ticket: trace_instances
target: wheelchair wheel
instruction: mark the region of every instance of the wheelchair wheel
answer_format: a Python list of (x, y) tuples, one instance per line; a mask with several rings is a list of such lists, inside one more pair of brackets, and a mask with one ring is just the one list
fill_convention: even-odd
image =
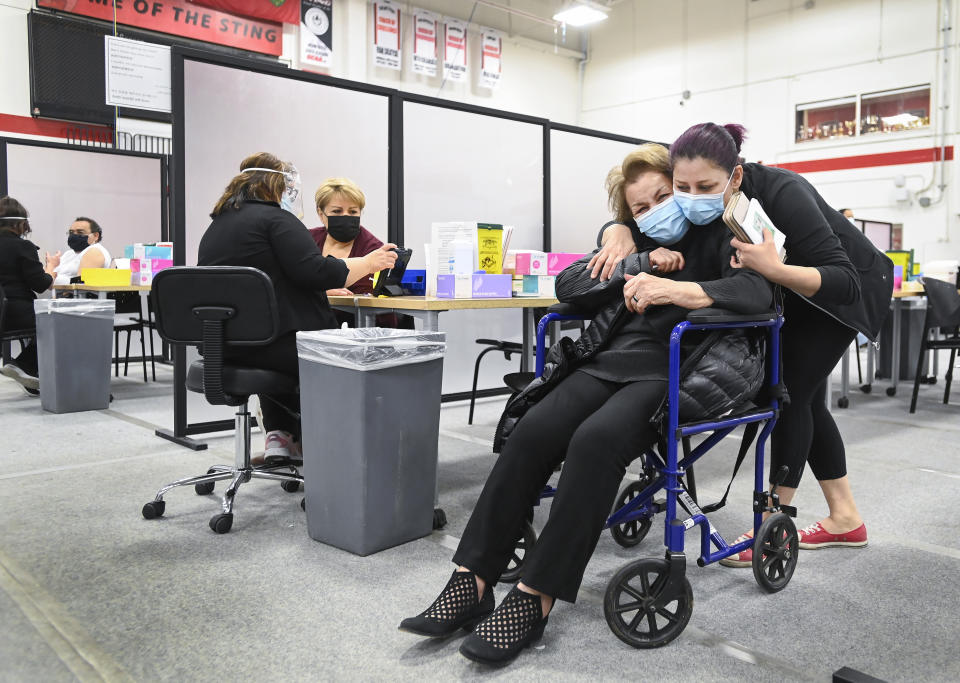
[[(640, 544), (648, 532), (652, 524), (652, 519), (648, 517), (630, 520), (610, 527), (610, 532), (616, 543), (625, 548), (634, 547)], [(637, 497), (649, 484), (649, 479), (645, 476), (639, 480), (632, 482), (625, 487), (618, 496), (614, 510), (620, 509), (627, 503)]]
[(506, 570), (502, 573), (500, 580), (507, 583), (512, 583), (518, 581), (522, 575), (523, 563), (526, 553), (535, 543), (537, 539), (537, 535), (531, 523), (527, 520), (524, 524), (521, 537), (517, 541), (512, 555), (509, 561)]
[(693, 593), (688, 579), (684, 576), (677, 588), (667, 591), (669, 575), (669, 562), (664, 558), (645, 558), (628, 564), (614, 575), (607, 587), (604, 602), (604, 614), (609, 627), (618, 638), (632, 647), (645, 649), (663, 646), (677, 637), (685, 628), (691, 616), (693, 607)]
[(759, 585), (767, 591), (773, 593), (781, 590), (789, 583), (797, 563), (799, 544), (797, 531), (791, 518), (783, 512), (772, 515), (765, 520), (758, 531), (754, 546), (752, 565), (754, 575)]

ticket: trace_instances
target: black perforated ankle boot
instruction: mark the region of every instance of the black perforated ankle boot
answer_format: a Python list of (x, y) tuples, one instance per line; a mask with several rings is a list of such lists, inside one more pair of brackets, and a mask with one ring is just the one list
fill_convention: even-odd
[(539, 640), (542, 636), (548, 617), (543, 616), (540, 596), (524, 592), (515, 586), (491, 615), (479, 623), (473, 633), (461, 644), (460, 653), (471, 660), (487, 664), (500, 664), (505, 663), (517, 656), (523, 649)]
[(493, 589), (486, 585), (483, 597), (478, 596), (475, 573), (455, 571), (443, 590), (430, 607), (417, 616), (404, 619), (398, 629), (419, 635), (438, 638), (448, 636), (463, 628), (469, 631), (480, 621), (492, 613), (494, 609)]

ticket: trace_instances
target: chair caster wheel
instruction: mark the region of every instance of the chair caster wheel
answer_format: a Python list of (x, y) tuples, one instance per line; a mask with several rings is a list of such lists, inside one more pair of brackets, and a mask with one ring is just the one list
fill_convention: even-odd
[(846, 397), (840, 397), (837, 402), (838, 407), (843, 409), (848, 408), (849, 404), (849, 399)]
[(161, 500), (154, 500), (145, 504), (142, 509), (142, 514), (145, 519), (152, 519), (160, 517), (164, 514), (165, 508), (165, 501)]
[(225, 534), (231, 530), (233, 519), (233, 513), (222, 513), (213, 516), (209, 522), (210, 529), (219, 534)]
[(678, 636), (685, 628), (691, 616), (693, 607), (693, 594), (689, 580), (684, 576), (668, 590), (670, 567), (666, 559), (646, 558), (628, 564), (614, 575), (607, 587), (604, 600), (604, 614), (609, 627), (618, 638), (632, 647), (645, 649), (664, 646)]
[(869, 394), (872, 392), (872, 385), (870, 384), (865, 384), (860, 386), (860, 389), (862, 393)]
[(298, 491), (300, 487), (300, 482), (292, 480), (285, 480), (281, 482), (281, 486), (283, 490), (289, 493), (294, 493)]
[(888, 387), (886, 390), (886, 394), (888, 397), (892, 397), (896, 395), (896, 388), (892, 387)]
[(754, 545), (752, 565), (754, 576), (759, 585), (767, 591), (773, 593), (781, 590), (789, 583), (797, 563), (799, 543), (796, 527), (789, 516), (781, 512), (769, 516), (759, 528)]
[(196, 484), (195, 484), (194, 488), (197, 495), (206, 495), (211, 494), (214, 490), (215, 486), (215, 482), (205, 482)]
[(300, 504), (301, 510), (305, 511), (305, 497), (301, 498)]
[(537, 538), (537, 534), (530, 522), (525, 522), (521, 536), (516, 543), (512, 554), (506, 569), (501, 576), (501, 581), (508, 583), (513, 583), (520, 579), (522, 573), (523, 563), (526, 552), (530, 550), (536, 542)]
[[(640, 517), (610, 526), (610, 533), (617, 544), (625, 548), (635, 547), (642, 542), (652, 525), (652, 519), (648, 517)], [(639, 480), (629, 484), (620, 492), (613, 510), (618, 510), (635, 498), (649, 485), (649, 481), (645, 476)]]
[(433, 515), (433, 522), (432, 526), (434, 530), (438, 530), (444, 528), (447, 523), (447, 518), (445, 513), (443, 509), (439, 508), (435, 508)]

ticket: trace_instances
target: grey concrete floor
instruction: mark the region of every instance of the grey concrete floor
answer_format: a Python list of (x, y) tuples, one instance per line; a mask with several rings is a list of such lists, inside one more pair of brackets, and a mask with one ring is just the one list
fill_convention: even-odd
[[(399, 620), (426, 608), (451, 572), (450, 557), (493, 460), (489, 445), (503, 400), (480, 402), (474, 426), (466, 426), (466, 406), (446, 404), (441, 412), (439, 499), (449, 518), (448, 526), (421, 539), (363, 558), (309, 539), (299, 494), (288, 494), (273, 482), (247, 484), (239, 493), (233, 531), (218, 537), (206, 525), (218, 502), (182, 489), (169, 492), (163, 519), (144, 521), (139, 510), (161, 484), (233, 459), (230, 435), (209, 439), (210, 450), (195, 453), (154, 437), (152, 429), (172, 423), (171, 372), (161, 366), (156, 384), (121, 378), (112, 383), (115, 400), (109, 410), (63, 415), (46, 414), (11, 381), (0, 380), (0, 432), (6, 446), (0, 467), (0, 675), (2, 681), (137, 680), (433, 680), (474, 678), (608, 680), (644, 677), (684, 681), (744, 680), (825, 681), (843, 665), (889, 681), (954, 681), (960, 679), (956, 655), (960, 609), (960, 517), (952, 504), (960, 495), (960, 400), (941, 405), (942, 385), (922, 387), (919, 413), (909, 416), (906, 386), (897, 397), (855, 392), (849, 409), (834, 412), (847, 444), (850, 477), (871, 538), (868, 548), (803, 551), (791, 585), (771, 596), (757, 586), (750, 570), (687, 566), (696, 604), (688, 627), (675, 642), (657, 650), (635, 650), (617, 640), (604, 622), (602, 600), (608, 581), (621, 566), (641, 557), (662, 556), (662, 516), (639, 548), (622, 549), (604, 532), (575, 605), (558, 604), (542, 641), (504, 669), (488, 670), (458, 655), (459, 639), (424, 641), (396, 630)], [(718, 497), (726, 485), (737, 443), (729, 438), (697, 466), (701, 500)], [(737, 479), (728, 506), (710, 517), (729, 540), (749, 526), (750, 472)], [(825, 515), (825, 502), (809, 472), (796, 499), (801, 527)], [(537, 508), (535, 526), (543, 526), (549, 507)], [(213, 409), (192, 419), (222, 415)], [(699, 539), (688, 535), (691, 552)]]

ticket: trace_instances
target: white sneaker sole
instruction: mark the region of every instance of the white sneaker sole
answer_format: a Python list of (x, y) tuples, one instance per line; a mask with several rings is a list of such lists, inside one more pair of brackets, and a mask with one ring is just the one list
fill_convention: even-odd
[(869, 541), (855, 542), (831, 541), (833, 542), (829, 542), (813, 544), (801, 542), (799, 544), (799, 549), (813, 550), (831, 547), (863, 547), (867, 545)]
[(30, 375), (17, 366), (8, 364), (0, 367), (0, 374), (10, 378), (27, 388), (37, 390), (39, 389), (39, 379)]

